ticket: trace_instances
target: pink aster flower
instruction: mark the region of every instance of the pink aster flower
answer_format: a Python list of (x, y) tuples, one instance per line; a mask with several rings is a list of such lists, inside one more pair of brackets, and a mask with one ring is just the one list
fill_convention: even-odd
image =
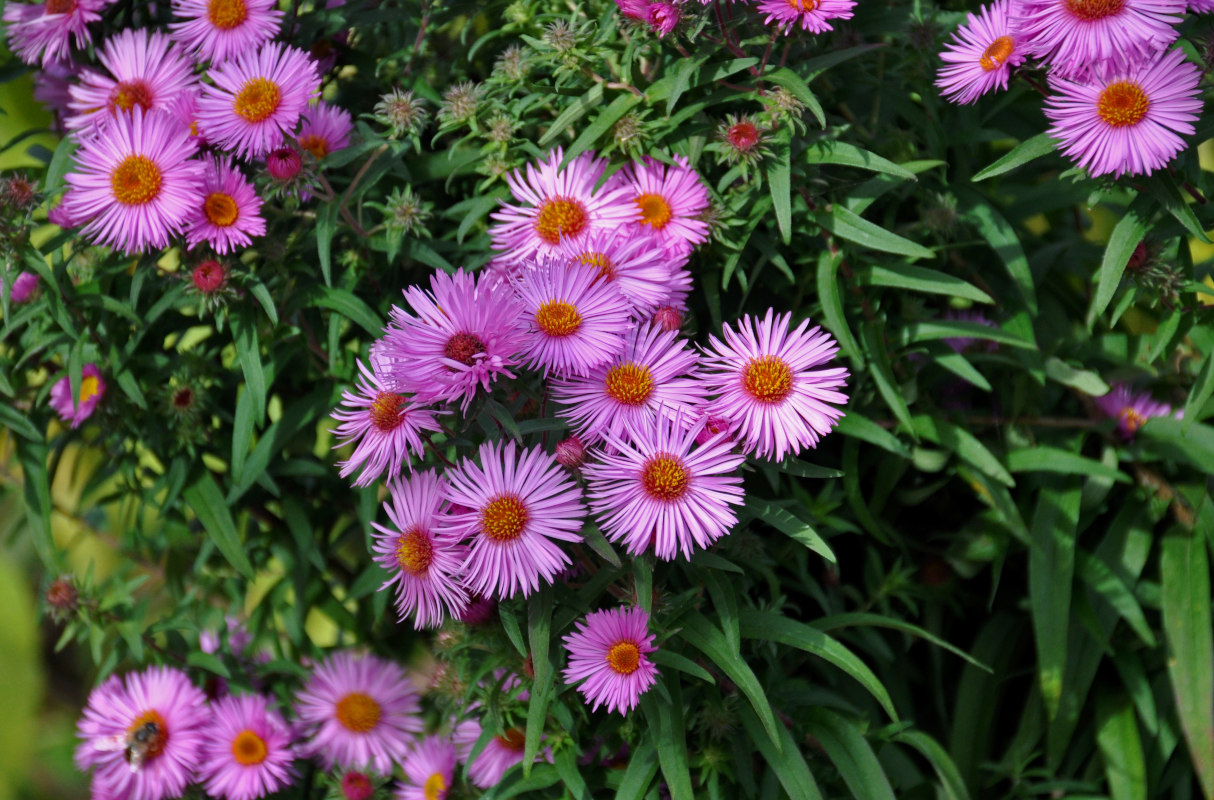
[(46, 2), (30, 3), (6, 2), (3, 12), (3, 21), (7, 30), (9, 48), (26, 64), (35, 65), (39, 63), (46, 67), (69, 58), (73, 39), (77, 48), (84, 49), (91, 40), (87, 25), (100, 19), (100, 11), (110, 4), (113, 0), (46, 0)]
[(1199, 96), (1200, 69), (1185, 60), (1182, 50), (1174, 49), (1151, 61), (1127, 64), (1124, 69), (1112, 70), (1102, 79), (1086, 83), (1051, 77), (1050, 85), (1058, 94), (1046, 98), (1044, 112), (1053, 124), (1049, 132), (1059, 143), (1061, 150), (1092, 176), (1149, 174), (1163, 167), (1185, 147), (1182, 135), (1191, 135), (1203, 104)]
[(551, 388), (553, 398), (561, 407), (557, 415), (568, 420), (579, 438), (588, 445), (597, 442), (605, 435), (623, 436), (632, 434), (658, 415), (660, 407), (668, 417), (681, 412), (690, 418), (707, 393), (696, 377), (698, 357), (676, 334), (651, 323), (629, 330), (624, 351), (607, 363), (594, 368), (586, 377), (552, 379)]
[(358, 365), (362, 375), (358, 382), (357, 392), (343, 391), (342, 404), (331, 414), (340, 424), (333, 432), (339, 440), (334, 449), (358, 441), (349, 459), (339, 463), (341, 477), (347, 477), (356, 471), (362, 470), (353, 486), (368, 486), (387, 470), (389, 479), (400, 474), (402, 464), (411, 468), (410, 449), (419, 459), (425, 454), (421, 431), (440, 431), (441, 427), (435, 419), (436, 411), (410, 402), (402, 395), (386, 389), (380, 379), (359, 360)]
[(516, 260), (554, 254), (564, 238), (580, 242), (598, 230), (613, 230), (635, 217), (635, 207), (626, 201), (622, 189), (594, 189), (608, 162), (595, 157), (593, 152), (583, 153), (562, 169), (563, 150), (559, 147), (550, 152), (548, 159), (508, 175), (506, 180), (518, 204), (503, 203), (503, 208), (490, 216), (497, 222), (489, 228), (493, 248)]
[(648, 6), (646, 16), (646, 20), (652, 32), (663, 38), (677, 27), (681, 17), (678, 4), (658, 0)]
[(536, 447), (518, 454), (516, 443), (512, 440), (503, 447), (500, 442), (486, 442), (479, 447), (480, 467), (465, 457), (458, 468), (446, 471), (449, 485), (445, 493), (453, 507), (439, 533), (473, 541), (463, 567), (465, 586), (472, 592), (504, 599), (520, 592), (525, 596), (538, 589), (541, 579), (548, 583), (571, 561), (556, 541), (580, 542), (584, 511), (580, 490), (551, 455)]
[(300, 147), (309, 152), (319, 161), (329, 154), (347, 147), (353, 124), (350, 114), (342, 108), (320, 101), (304, 112), (302, 125), (297, 136)]
[[(525, 747), (525, 731), (520, 728), (511, 728), (488, 740), (484, 747), (468, 767), (468, 775), (473, 785), (479, 788), (486, 789), (496, 785), (513, 766), (523, 763)], [(481, 724), (469, 719), (457, 726), (455, 733), (457, 750), (462, 749), (461, 759), (466, 759), (482, 732)], [(551, 748), (544, 748), (536, 757), (535, 761), (552, 762)]]
[(38, 276), (31, 272), (19, 272), (12, 281), (11, 287), (5, 287), (9, 292), (9, 299), (12, 303), (19, 304), (25, 303), (32, 299), (38, 287)]
[(198, 103), (198, 119), (201, 132), (210, 141), (245, 158), (263, 155), (281, 146), (286, 133), (294, 131), (311, 98), (317, 94), (320, 82), (313, 61), (301, 50), (273, 42), (263, 47), (247, 51), (211, 69), (209, 75), (214, 85), (204, 85), (203, 94)]
[(175, 39), (189, 49), (198, 53), (202, 60), (218, 63), (243, 53), (260, 49), (278, 34), (283, 13), (277, 8), (277, 0), (173, 0), (173, 12), (176, 17), (185, 21), (169, 25)]
[(526, 341), (517, 303), (509, 286), (491, 286), (485, 278), (476, 277), (460, 269), (453, 276), (437, 270), (431, 277), (431, 293), (412, 285), (404, 293), (413, 314), (394, 306), (386, 335), (371, 347), (371, 360), (377, 375), (387, 388), (415, 393), (421, 402), (439, 402), (461, 399), (465, 409), (479, 387), (487, 390), (499, 376), (515, 378), (510, 368), (519, 363), (519, 353)]
[(259, 695), (234, 696), (228, 695), (213, 704), (198, 764), (198, 777), (209, 795), (230, 800), (254, 800), (277, 791), (294, 781), (293, 762), (295, 755), (292, 745), (293, 736), (290, 728), (279, 713), (268, 706), (267, 698)]
[(456, 761), (456, 749), (450, 738), (435, 736), (429, 736), (420, 741), (403, 760), (403, 768), (408, 782), (399, 785), (395, 797), (399, 800), (445, 800), (451, 787)]
[(339, 652), (331, 655), (315, 669), (309, 681), (296, 697), (296, 715), (301, 728), (312, 737), (303, 747), (303, 755), (317, 758), (327, 770), (339, 765), (357, 767), (370, 766), (382, 774), (390, 774), (398, 756), (408, 750), (414, 738), (423, 728), (417, 692), (399, 665), (370, 655), (360, 656), (350, 652)]
[(84, 137), (75, 156), (75, 168), (64, 177), (71, 188), (62, 201), (68, 218), (78, 222), (88, 221), (82, 231), (95, 243), (117, 249), (126, 255), (167, 247), (171, 237), (179, 232), (200, 201), (202, 164), (190, 158), (196, 152), (186, 129), (165, 113), (136, 110), (130, 115), (119, 115), (106, 124), (103, 135)]
[(563, 642), (569, 654), (569, 662), (563, 674), (567, 683), (584, 681), (578, 690), (595, 711), (602, 704), (610, 712), (626, 713), (636, 707), (640, 696), (651, 688), (656, 681), (657, 669), (647, 656), (656, 650), (653, 634), (648, 630), (648, 615), (640, 606), (628, 609), (620, 608), (592, 612), (581, 621), (575, 631), (564, 637)]
[(1074, 79), (1099, 76), (1108, 68), (1123, 71), (1153, 57), (1176, 40), (1186, 4), (1185, 0), (1020, 0), (1010, 8), (1013, 39), (1023, 44), (1024, 53), (1049, 63), (1053, 77)]
[(172, 44), (168, 36), (160, 32), (128, 29), (119, 32), (105, 43), (98, 57), (108, 73), (87, 69), (82, 71), (79, 85), (71, 86), (69, 106), (72, 115), (64, 121), (68, 130), (91, 130), (116, 115), (129, 114), (137, 107), (143, 111), (168, 111), (172, 102), (182, 93), (190, 90), (195, 81), (191, 65)]
[(1140, 428), (1151, 418), (1169, 416), (1182, 417), (1182, 411), (1174, 412), (1169, 404), (1154, 400), (1148, 393), (1132, 391), (1126, 384), (1115, 384), (1108, 393), (1095, 399), (1096, 406), (1106, 417), (1117, 420), (1117, 431), (1121, 438), (1128, 440), (1133, 439)]
[(612, 436), (607, 437), (615, 452), (600, 452), (597, 460), (587, 464), (583, 471), (587, 480), (590, 506), (608, 539), (624, 542), (629, 554), (638, 555), (652, 550), (659, 559), (672, 560), (680, 552), (689, 559), (694, 547), (705, 548), (727, 533), (738, 520), (732, 507), (743, 504), (742, 477), (735, 472), (746, 458), (733, 452), (733, 442), (726, 436), (719, 436), (692, 450), (705, 423), (704, 419), (688, 427), (681, 416), (671, 419), (661, 415), (633, 434), (631, 442)]
[(345, 772), (342, 777), (340, 783), (342, 795), (346, 800), (371, 800), (374, 796), (377, 787), (371, 776), (362, 772), (350, 770)]
[(636, 21), (643, 22), (647, 22), (648, 10), (650, 4), (649, 0), (616, 0), (617, 5), (621, 13), (626, 17)]
[[(563, 239), (559, 247), (559, 256), (569, 262), (579, 262), (597, 267), (603, 279), (616, 285), (632, 307), (642, 314), (668, 301), (675, 286), (675, 274), (665, 250), (649, 236), (638, 230), (613, 229), (596, 232), (580, 239)], [(688, 289), (691, 280), (688, 274)]]
[(113, 675), (92, 692), (78, 724), (78, 732), (82, 742), (75, 751), (75, 763), (83, 772), (93, 768), (92, 796), (96, 798), (124, 798), (128, 800), (161, 800), (179, 797), (193, 780), (206, 729), (213, 721), (203, 693), (192, 685), (184, 673), (168, 667), (152, 667), (140, 673), (129, 673), (123, 678)]
[(789, 331), (790, 313), (775, 316), (771, 308), (761, 321), (746, 314), (738, 323), (737, 333), (727, 323), (723, 330), (724, 341), (710, 335), (710, 349), (705, 350), (703, 384), (717, 396), (710, 408), (739, 425), (737, 435), (747, 452), (778, 461), (807, 447), (815, 447), (820, 437), (827, 434), (844, 414), (830, 403), (846, 403), (848, 397), (837, 389), (844, 386), (848, 373), (847, 368), (813, 369), (827, 362), (839, 349), (833, 338), (818, 326), (807, 332), (809, 321), (804, 319), (796, 329)]
[(1011, 0), (998, 0), (981, 8), (978, 15), (968, 14), (966, 23), (958, 28), (940, 58), (946, 63), (937, 73), (936, 85), (949, 100), (961, 104), (974, 103), (980, 96), (996, 90), (1006, 90), (1012, 67), (1019, 66), (1025, 59), (1025, 54), (1010, 31), (1009, 6)]
[(216, 253), (222, 255), (250, 245), (253, 237), (264, 236), (267, 224), (260, 214), (262, 202), (255, 189), (238, 169), (234, 168), (227, 158), (211, 158), (206, 162), (207, 168), (203, 176), (201, 201), (192, 213), (185, 234), (190, 249), (205, 241)]
[[(46, 64), (44, 69), (34, 73), (33, 98), (54, 116), (54, 129), (61, 132), (64, 128), (64, 121), (70, 113), (71, 91), (76, 77), (82, 71), (80, 66), (71, 60), (64, 62), (55, 62)], [(17, 4), (9, 4), (5, 9), (12, 8)]]
[(609, 186), (626, 188), (626, 197), (633, 205), (633, 221), (639, 226), (639, 230), (669, 250), (673, 247), (677, 253), (689, 252), (691, 246), (704, 242), (708, 235), (708, 224), (698, 217), (709, 207), (709, 195), (697, 172), (689, 166), (687, 159), (679, 155), (673, 155), (674, 164), (668, 166), (647, 155), (642, 162), (629, 165), (612, 177)]
[(625, 345), (625, 335), (630, 323), (630, 308), (615, 284), (600, 280), (599, 268), (588, 264), (574, 262), (567, 267), (558, 259), (546, 259), (524, 272), (515, 287), (528, 328), (529, 340), (523, 354), (529, 366), (542, 367), (545, 374), (584, 376), (594, 367), (604, 363), (620, 353)]
[(415, 628), (438, 627), (449, 617), (458, 617), (468, 605), (469, 598), (461, 583), (461, 566), (469, 550), (453, 537), (436, 535), (436, 531), (447, 513), (447, 503), (443, 496), (447, 483), (433, 471), (423, 471), (389, 482), (390, 498), (383, 504), (393, 527), (385, 527), (373, 522), (372, 545), (376, 560), (391, 576), (380, 588), (397, 587), (396, 604), (401, 620), (413, 615)]
[(82, 375), (79, 387), (79, 399), (75, 403), (71, 397), (70, 380), (66, 375), (58, 380), (51, 388), (49, 404), (59, 415), (64, 422), (70, 422), (72, 429), (76, 428), (92, 414), (105, 393), (107, 387), (96, 364), (85, 364), (82, 369)]
[(767, 13), (763, 23), (781, 27), (786, 35), (798, 24), (802, 30), (817, 34), (833, 30), (829, 20), (834, 19), (852, 19), (855, 0), (759, 0), (756, 10), (761, 13)]

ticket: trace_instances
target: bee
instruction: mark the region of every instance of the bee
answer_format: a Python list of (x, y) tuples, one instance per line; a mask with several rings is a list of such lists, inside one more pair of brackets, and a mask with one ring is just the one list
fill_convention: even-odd
[(96, 750), (108, 752), (123, 751), (131, 772), (138, 772), (143, 766), (153, 748), (160, 742), (161, 734), (159, 725), (154, 721), (148, 721), (141, 726), (134, 728), (125, 734), (117, 734), (98, 741), (95, 745)]

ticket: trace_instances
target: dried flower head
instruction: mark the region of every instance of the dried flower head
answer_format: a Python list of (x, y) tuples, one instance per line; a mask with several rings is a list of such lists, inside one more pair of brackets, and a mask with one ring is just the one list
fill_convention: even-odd
[(627, 153), (639, 153), (643, 147), (646, 139), (643, 123), (643, 114), (629, 112), (619, 119), (613, 127), (612, 133), (615, 144), (621, 150)]
[(546, 26), (543, 36), (544, 43), (559, 53), (566, 53), (578, 45), (578, 34), (570, 27), (569, 23), (563, 20), (557, 20)]
[(18, 212), (24, 212), (37, 203), (37, 184), (21, 173), (9, 177), (0, 184), (0, 202), (6, 207)]
[(61, 621), (74, 614), (78, 607), (79, 601), (79, 593), (71, 575), (66, 575), (53, 580), (46, 592), (45, 598), (51, 614), (57, 621)]
[(500, 54), (495, 62), (493, 72), (494, 76), (512, 82), (520, 82), (525, 79), (531, 68), (527, 52), (521, 45), (514, 44), (509, 46)]
[(384, 224), (392, 231), (404, 234), (416, 234), (424, 232), (424, 227), (431, 215), (430, 206), (415, 195), (411, 186), (395, 188), (386, 200)]
[(474, 119), (478, 112), (483, 93), (483, 86), (469, 81), (463, 81), (447, 89), (443, 96), (443, 102), (438, 113), (438, 117), (441, 123), (446, 125), (466, 123)]
[(510, 141), (518, 123), (509, 115), (502, 111), (497, 111), (487, 120), (485, 135), (493, 144), (504, 145)]
[(397, 139), (417, 135), (424, 128), (428, 114), (422, 99), (415, 97), (413, 92), (395, 88), (390, 92), (382, 96), (373, 110), (374, 118), (389, 129), (390, 138)]

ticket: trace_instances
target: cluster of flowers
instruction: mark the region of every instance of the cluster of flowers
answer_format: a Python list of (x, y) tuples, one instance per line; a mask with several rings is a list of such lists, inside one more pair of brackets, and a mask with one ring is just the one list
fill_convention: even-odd
[[(946, 65), (939, 71), (937, 85), (949, 99), (967, 105), (990, 91), (1006, 89), (1012, 69), (1033, 57), (1049, 72), (1049, 88), (1043, 110), (1051, 122), (1050, 135), (1059, 142), (1062, 151), (1092, 176), (1149, 174), (1163, 167), (1185, 147), (1181, 136), (1191, 134), (1202, 107), (1199, 85), (1203, 73), (1175, 43), (1186, 14), (1186, 0), (997, 0), (969, 16), (941, 55)], [(1189, 9), (1200, 14), (1214, 9), (1206, 0), (1189, 2)]]
[[(754, 4), (758, 12), (766, 15), (764, 23), (780, 29), (786, 35), (796, 28), (816, 34), (833, 30), (830, 19), (852, 19), (855, 0), (739, 0), (738, 4)], [(662, 37), (672, 32), (687, 15), (683, 8), (686, 0), (616, 0), (620, 12), (627, 18), (648, 25), (651, 31)], [(704, 6), (725, 0), (700, 0)]]
[(266, 231), (260, 195), (236, 162), (262, 161), (275, 180), (288, 181), (300, 173), (305, 150), (318, 159), (346, 145), (353, 123), (347, 112), (315, 100), (321, 83), (315, 60), (301, 50), (271, 40), (278, 34), (282, 15), (275, 0), (176, 0), (170, 31), (122, 30), (97, 48), (102, 70), (81, 67), (71, 60), (70, 44), (83, 47), (90, 41), (88, 26), (110, 0), (47, 1), (39, 4), (8, 3), (4, 11), (10, 45), (26, 62), (44, 64), (43, 90), (58, 80), (56, 90), (42, 92), (42, 99), (55, 109), (78, 143), (74, 167), (65, 177), (69, 188), (50, 219), (65, 228), (81, 226), (91, 240), (129, 255), (167, 247), (180, 235), (190, 250), (204, 243), (221, 256), (247, 246)]
[[(527, 595), (559, 578), (572, 563), (558, 542), (580, 542), (588, 511), (610, 541), (622, 542), (631, 555), (650, 553), (667, 560), (710, 545), (733, 527), (744, 494), (739, 468), (748, 454), (779, 461), (817, 443), (840, 419), (846, 368), (817, 369), (838, 351), (833, 338), (806, 322), (790, 327), (790, 314), (745, 317), (698, 353), (678, 334), (691, 278), (686, 266), (693, 247), (707, 239), (708, 191), (686, 161), (632, 163), (604, 180), (607, 163), (590, 153), (566, 161), (558, 148), (545, 160), (509, 176), (515, 201), (494, 214), (490, 234), (498, 256), (479, 274), (433, 274), (430, 293), (413, 286), (404, 292), (410, 311), (395, 307), (386, 334), (371, 347), (371, 367), (334, 413), (340, 445), (357, 442), (341, 473), (362, 487), (388, 472), (390, 527), (376, 525), (375, 554), (397, 587), (397, 608), (422, 628), (463, 613), (474, 599)], [(444, 472), (412, 470), (411, 455), (424, 455), (423, 437), (442, 430), (441, 418), (502, 378), (516, 379), (520, 367), (531, 367), (542, 375), (542, 394), (574, 432), (550, 453), (540, 446), (524, 450), (515, 441), (483, 443), (476, 458), (448, 464)]]

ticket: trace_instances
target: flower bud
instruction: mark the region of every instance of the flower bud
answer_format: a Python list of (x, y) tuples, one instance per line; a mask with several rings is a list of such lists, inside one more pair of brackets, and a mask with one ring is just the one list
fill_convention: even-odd
[(557, 444), (555, 448), (555, 457), (558, 463), (567, 468), (573, 470), (579, 469), (585, 461), (585, 447), (577, 436), (570, 436)]
[(76, 587), (70, 577), (60, 577), (53, 581), (48, 588), (46, 594), (46, 601), (57, 616), (66, 616), (74, 613), (78, 607), (79, 597)]
[(672, 306), (662, 306), (654, 314), (654, 322), (658, 324), (664, 331), (671, 332), (675, 332), (681, 329), (683, 322), (683, 315), (678, 309)]
[(341, 786), (342, 792), (346, 800), (368, 800), (373, 796), (375, 789), (374, 785), (366, 774), (354, 771), (349, 771), (342, 777)]
[(192, 279), (197, 290), (205, 294), (213, 294), (222, 288), (226, 280), (227, 274), (223, 265), (218, 260), (210, 259), (201, 263), (193, 270)]
[(278, 182), (287, 182), (294, 178), (300, 171), (302, 167), (302, 158), (298, 151), (289, 147), (284, 147), (272, 151), (267, 157), (267, 169), (272, 177)]

